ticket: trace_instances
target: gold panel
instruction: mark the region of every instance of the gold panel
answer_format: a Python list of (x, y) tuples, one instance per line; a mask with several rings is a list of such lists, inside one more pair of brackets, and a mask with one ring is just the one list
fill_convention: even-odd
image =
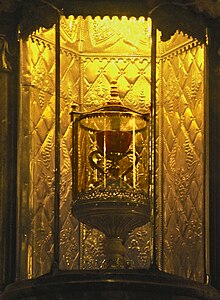
[[(18, 254), (22, 263), (19, 276), (21, 278), (31, 278), (45, 273), (50, 271), (53, 258), (53, 218), (54, 184), (54, 117), (55, 97), (54, 93), (55, 87), (55, 60), (53, 40), (54, 36), (54, 29), (47, 31), (42, 30), (38, 36), (34, 35), (26, 42), (23, 42), (21, 50), (22, 54), (22, 77), (21, 81), (22, 87), (22, 109), (20, 135), (20, 147), (29, 150), (25, 157), (20, 160), (20, 179), (19, 186), (21, 191), (20, 204), (21, 210), (19, 238), (20, 238), (20, 250)], [(61, 88), (61, 159), (61, 217), (60, 221), (61, 229), (60, 235), (61, 261), (61, 265), (65, 268), (76, 268), (78, 264), (78, 239), (78, 223), (72, 218), (71, 211), (71, 162), (70, 158), (71, 148), (71, 130), (69, 113), (72, 100), (76, 93), (78, 98), (78, 82), (79, 75), (75, 74), (79, 69), (78, 59), (74, 54), (62, 51)], [(62, 84), (64, 80), (68, 80), (68, 88)], [(51, 37), (46, 41), (47, 36)]]
[[(162, 176), (162, 185), (161, 192), (163, 199), (163, 237), (164, 269), (169, 272), (185, 277), (203, 282), (204, 274), (204, 235), (203, 231), (204, 221), (204, 109), (204, 46), (200, 45), (195, 41), (182, 42), (187, 39), (180, 35), (179, 43), (177, 33), (165, 48), (161, 62), (162, 74), (161, 81), (160, 116), (159, 122), (161, 130), (160, 134), (162, 155), (160, 165)], [(174, 50), (171, 52), (172, 46), (172, 41)]]
[[(204, 131), (203, 111), (204, 107), (204, 62), (204, 48), (177, 33), (172, 40), (160, 46), (160, 54), (157, 65), (159, 75), (157, 83), (158, 109), (158, 177), (158, 249), (160, 266), (169, 272), (202, 281), (203, 271), (203, 225), (204, 181), (203, 168), (204, 143), (203, 139)], [(102, 248), (103, 235), (99, 232), (78, 223), (71, 214), (71, 127), (69, 113), (74, 102), (78, 104), (78, 109), (82, 111), (89, 110), (102, 104), (109, 95), (111, 79), (116, 79), (123, 103), (136, 109), (148, 109), (150, 102), (150, 76), (151, 70), (150, 47), (151, 43), (150, 32), (150, 20), (119, 18), (76, 18), (72, 17), (61, 19), (61, 208), (61, 230), (60, 234), (61, 256), (60, 268), (65, 269), (95, 269), (101, 267), (104, 258)], [(19, 161), (19, 197), (20, 201), (19, 236), (19, 263), (22, 267), (18, 278), (36, 277), (49, 271), (53, 260), (52, 234), (53, 226), (54, 170), (54, 88), (55, 84), (54, 41), (54, 28), (50, 30), (42, 29), (21, 45), (22, 54), (21, 67), (22, 73), (21, 84), (22, 92), (21, 96), (20, 137), (19, 146), (24, 152)], [(131, 233), (127, 242), (127, 257), (133, 268), (148, 268), (151, 260), (151, 225), (147, 224)]]
[[(120, 94), (125, 104), (136, 108), (139, 102), (142, 109), (148, 109), (150, 102), (150, 58), (145, 54), (149, 52), (150, 39), (149, 35), (150, 21), (123, 18), (123, 20), (106, 18), (102, 19), (79, 18), (70, 17), (69, 19), (61, 18), (61, 208), (61, 230), (60, 234), (61, 256), (60, 267), (64, 269), (89, 268), (93, 269), (101, 266), (103, 260), (102, 247), (103, 236), (96, 230), (88, 229), (83, 225), (78, 226), (78, 222), (71, 216), (71, 127), (69, 115), (72, 102), (77, 102), (81, 110), (90, 109), (94, 106), (101, 105), (110, 92), (110, 80), (117, 79)], [(20, 177), (21, 181), (19, 185), (21, 193), (26, 193), (20, 199), (21, 213), (19, 234), (21, 243), (19, 253), (20, 261), (24, 262), (19, 278), (35, 277), (50, 271), (53, 255), (52, 241), (53, 219), (54, 177), (54, 89), (55, 84), (54, 45), (54, 28), (50, 30), (42, 29), (37, 33), (30, 37), (28, 41), (22, 43), (22, 59), (21, 63), (22, 75), (22, 112), (25, 117), (22, 121), (20, 136), (20, 147), (23, 148), (24, 140), (28, 140), (25, 145), (29, 151), (24, 161), (20, 161)], [(137, 234), (133, 234), (128, 243), (129, 254), (133, 261), (137, 250), (134, 245), (140, 245), (138, 249), (140, 253), (138, 266), (141, 266), (143, 259), (150, 261), (144, 252), (148, 245), (148, 238), (143, 238), (137, 229)], [(27, 174), (27, 183), (23, 178), (23, 174)], [(129, 27), (132, 34), (128, 36), (127, 31)], [(24, 136), (23, 126), (28, 133)], [(117, 48), (118, 56), (113, 53)], [(139, 39), (133, 38), (138, 33)]]
[[(22, 262), (21, 264), (19, 277), (24, 278), (32, 278), (33, 274), (37, 276), (50, 270), (53, 251), (51, 248), (52, 241), (53, 211), (53, 199), (54, 193), (53, 182), (54, 180), (52, 171), (54, 168), (53, 156), (54, 134), (54, 75), (52, 70), (54, 66), (54, 53), (48, 45), (42, 44), (30, 39), (27, 43), (22, 43), (21, 49), (22, 57), (22, 77), (21, 81), (22, 85), (22, 97), (21, 101), (22, 109), (20, 133), (20, 147), (26, 149), (26, 156), (22, 156), (19, 162), (20, 180), (19, 185), (21, 192), (20, 202), (21, 216), (19, 220), (20, 226), (19, 236), (22, 250), (18, 254)], [(44, 265), (42, 262), (44, 257)]]

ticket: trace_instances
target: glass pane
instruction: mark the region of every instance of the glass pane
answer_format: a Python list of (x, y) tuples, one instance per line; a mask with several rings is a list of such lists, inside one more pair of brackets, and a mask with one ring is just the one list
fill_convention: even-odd
[(161, 184), (160, 189), (163, 205), (162, 219), (163, 223), (162, 248), (164, 269), (174, 274), (200, 281), (203, 281), (204, 275), (204, 234), (203, 230), (204, 222), (204, 132), (204, 46), (199, 44), (196, 40), (189, 39), (181, 34), (176, 33), (170, 40), (165, 43), (160, 43), (161, 57), (160, 63), (161, 67), (160, 89), (161, 93), (159, 99), (159, 128), (160, 160)]
[[(202, 282), (204, 273), (203, 265), (204, 249), (203, 241), (204, 175), (204, 47), (180, 34), (176, 33), (169, 42), (158, 44), (157, 69), (157, 104), (158, 109), (157, 116), (157, 152), (158, 158), (157, 181), (158, 193), (157, 197), (158, 209), (158, 255), (160, 266), (166, 271)], [(69, 114), (73, 103), (79, 111), (88, 112), (104, 104), (110, 96), (110, 88), (112, 80), (117, 80), (119, 94), (123, 104), (135, 110), (148, 111), (150, 106), (151, 60), (150, 56), (151, 40), (151, 20), (130, 18), (86, 18), (69, 16), (61, 19), (61, 200), (60, 268), (65, 269), (95, 269), (101, 266), (103, 259), (103, 233), (78, 223), (71, 213), (72, 198), (71, 191), (71, 180), (72, 130)], [(30, 37), (28, 41), (22, 43), (21, 51), (22, 89), (21, 95), (20, 134), (19, 146), (21, 150), (18, 169), (19, 209), (19, 271), (18, 278), (31, 278), (49, 272), (53, 257), (52, 237), (54, 184), (54, 58), (54, 29), (48, 30), (43, 29)], [(131, 232), (126, 243), (127, 257), (133, 268), (148, 268), (151, 260), (151, 225), (147, 224)], [(145, 147), (140, 172), (139, 183), (142, 188), (146, 179), (149, 162), (143, 158), (149, 155)], [(93, 180), (97, 174), (90, 172), (85, 185), (93, 184)], [(84, 137), (92, 148), (95, 137), (91, 134)], [(138, 134), (136, 138), (143, 142), (146, 138)]]
[[(18, 196), (19, 204), (19, 219), (18, 259), (19, 266), (17, 269), (19, 273), (17, 278), (30, 278), (41, 275), (50, 271), (53, 255), (53, 209), (54, 187), (54, 98), (54, 66), (55, 56), (54, 47), (52, 43), (54, 39), (54, 29), (48, 30), (42, 30), (38, 37), (33, 35), (29, 40), (21, 42), (21, 97), (19, 139), (19, 147), (21, 150), (19, 158), (18, 175), (19, 180), (18, 185), (19, 192)], [(49, 38), (52, 40), (44, 43), (41, 41)]]

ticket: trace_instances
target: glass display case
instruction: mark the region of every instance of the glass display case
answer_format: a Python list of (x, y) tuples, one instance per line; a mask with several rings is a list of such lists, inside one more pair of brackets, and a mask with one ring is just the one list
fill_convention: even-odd
[(149, 124), (150, 112), (142, 114), (123, 106), (119, 98), (117, 87), (112, 82), (111, 92), (111, 96), (106, 105), (90, 112), (82, 113), (72, 112), (73, 130), (73, 215), (80, 221), (87, 225), (97, 229), (105, 234), (104, 250), (106, 258), (101, 267), (112, 268), (126, 268), (126, 262), (124, 258), (126, 249), (124, 245), (129, 233), (138, 227), (150, 221), (152, 208), (151, 201), (149, 194), (149, 129)]

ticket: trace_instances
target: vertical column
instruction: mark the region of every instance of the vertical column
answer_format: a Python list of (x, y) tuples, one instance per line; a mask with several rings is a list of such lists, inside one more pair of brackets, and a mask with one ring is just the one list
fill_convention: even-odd
[(56, 80), (55, 95), (55, 153), (55, 188), (54, 211), (54, 260), (53, 267), (55, 270), (59, 270), (60, 254), (60, 16), (59, 16), (56, 23), (56, 36), (55, 40), (56, 52), (55, 56), (56, 56), (55, 66), (56, 70), (55, 78)]
[(219, 157), (220, 149), (220, 24), (216, 22), (209, 25), (208, 56), (208, 75), (209, 97), (209, 127), (208, 131), (209, 135), (209, 177), (210, 217), (210, 266), (211, 284), (220, 290), (220, 161)]
[(156, 172), (157, 167), (156, 146), (156, 134), (157, 136), (156, 127), (157, 118), (156, 97), (156, 28), (154, 22), (152, 22), (152, 29), (151, 34), (152, 38), (151, 53), (151, 103), (153, 120), (151, 120), (151, 139), (152, 145), (151, 154), (152, 158), (151, 159), (152, 161), (151, 172), (153, 172), (152, 176), (153, 194), (153, 244), (152, 263), (152, 267), (154, 268), (158, 268), (157, 253), (157, 232), (156, 228), (157, 218), (157, 203), (156, 197), (157, 199)]
[[(17, 55), (17, 44), (14, 38), (15, 35), (7, 30), (4, 25), (4, 20), (1, 20), (0, 33), (0, 267), (0, 293), (4, 286), (15, 280), (15, 263), (16, 253), (15, 249), (16, 239), (16, 160), (16, 137), (17, 93), (16, 82), (17, 80), (14, 65), (11, 58), (17, 57), (14, 61), (18, 62)], [(9, 58), (13, 65), (13, 67), (9, 62)], [(10, 40), (8, 43), (8, 38), (10, 35)]]

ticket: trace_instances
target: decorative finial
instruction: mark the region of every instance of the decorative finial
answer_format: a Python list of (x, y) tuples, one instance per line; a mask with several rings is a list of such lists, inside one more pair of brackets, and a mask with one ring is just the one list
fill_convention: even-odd
[(71, 117), (71, 121), (74, 121), (76, 113), (77, 113), (78, 104), (76, 102), (72, 102), (74, 103), (71, 105), (71, 112), (70, 113)]
[(76, 111), (77, 107), (78, 109), (78, 104), (75, 102), (73, 102), (72, 106), (71, 104), (72, 111)]
[(116, 80), (112, 80), (111, 82), (110, 97), (111, 95), (109, 102), (108, 100), (107, 105), (122, 105), (121, 99), (119, 98), (119, 94), (117, 86), (117, 82)]

